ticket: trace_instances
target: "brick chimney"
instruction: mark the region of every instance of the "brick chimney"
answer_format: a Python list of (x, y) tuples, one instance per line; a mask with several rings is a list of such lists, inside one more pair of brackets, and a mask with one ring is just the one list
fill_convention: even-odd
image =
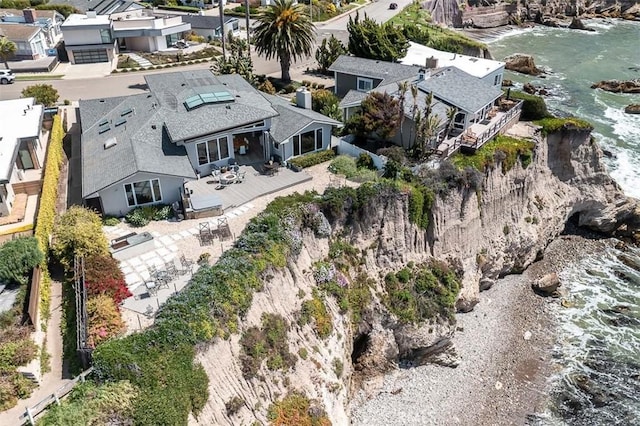
[(35, 22), (36, 17), (36, 13), (35, 9), (29, 8), (25, 8), (27, 9), (23, 9), (23, 14), (26, 23), (31, 24)]

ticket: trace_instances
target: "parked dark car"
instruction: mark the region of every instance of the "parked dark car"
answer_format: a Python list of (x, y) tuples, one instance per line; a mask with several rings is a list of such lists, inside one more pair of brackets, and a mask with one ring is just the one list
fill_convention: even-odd
[(394, 10), (398, 8), (398, 4), (396, 3), (390, 3), (389, 5), (389, 9), (390, 9)]

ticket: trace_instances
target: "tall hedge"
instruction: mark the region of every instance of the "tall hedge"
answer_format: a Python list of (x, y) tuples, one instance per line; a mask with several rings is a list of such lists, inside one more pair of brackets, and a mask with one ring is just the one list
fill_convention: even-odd
[(40, 265), (41, 271), (40, 296), (40, 309), (41, 319), (45, 326), (50, 314), (50, 296), (51, 280), (47, 265), (47, 261), (49, 245), (49, 238), (52, 232), (55, 217), (56, 203), (58, 192), (58, 185), (61, 167), (64, 156), (63, 147), (63, 139), (65, 135), (60, 115), (54, 116), (47, 153), (42, 189), (40, 196), (39, 208), (36, 221), (35, 234), (40, 250), (46, 255)]
[(59, 217), (55, 224), (52, 246), (52, 252), (64, 267), (69, 271), (73, 266), (74, 256), (82, 256), (86, 258), (92, 256), (104, 256), (109, 254), (108, 247), (108, 243), (102, 231), (102, 225), (101, 218), (93, 211), (80, 206), (72, 206), (63, 215)]

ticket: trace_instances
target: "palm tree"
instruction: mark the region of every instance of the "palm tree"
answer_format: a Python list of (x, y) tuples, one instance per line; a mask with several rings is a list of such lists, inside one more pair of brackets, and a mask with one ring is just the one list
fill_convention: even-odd
[(3, 61), (6, 69), (9, 69), (8, 60), (11, 57), (13, 57), (17, 50), (17, 46), (14, 42), (10, 40), (5, 37), (0, 37), (0, 57)]
[(448, 137), (450, 133), (453, 128), (455, 118), (458, 113), (458, 111), (456, 107), (448, 107), (446, 113), (447, 117), (447, 121), (446, 130), (444, 136), (444, 140)]
[(401, 145), (404, 147), (404, 141), (403, 126), (405, 118), (405, 107), (404, 109), (406, 95), (409, 89), (408, 81), (405, 80), (397, 83), (399, 96), (400, 108), (399, 124)]
[(292, 0), (275, 0), (277, 1), (258, 17), (258, 25), (254, 33), (256, 50), (268, 60), (275, 58), (279, 60), (281, 68), (281, 79), (286, 82), (291, 81), (290, 68), (292, 60), (302, 59), (311, 55), (315, 37), (315, 28), (302, 4), (293, 4)]
[(219, 6), (220, 31), (221, 41), (222, 45), (223, 59), (226, 60), (226, 42), (225, 38), (226, 38), (224, 23), (224, 11), (223, 2), (222, 0), (218, 0)]

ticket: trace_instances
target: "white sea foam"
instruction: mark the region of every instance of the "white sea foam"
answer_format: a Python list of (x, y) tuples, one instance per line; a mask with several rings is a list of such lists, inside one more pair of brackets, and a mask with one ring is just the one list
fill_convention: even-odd
[(620, 184), (626, 195), (636, 198), (640, 198), (640, 174), (638, 174), (638, 170), (640, 170), (640, 158), (631, 151), (627, 149), (620, 149), (617, 154), (617, 160), (609, 174)]
[(487, 43), (496, 43), (506, 38), (530, 32), (534, 32), (534, 27), (527, 28), (513, 28), (509, 30), (500, 33), (487, 36), (483, 41)]
[(612, 121), (614, 133), (620, 137), (625, 143), (636, 143), (640, 142), (640, 115), (634, 114), (628, 114), (624, 112), (624, 110), (615, 108), (608, 106), (604, 111), (604, 116)]

